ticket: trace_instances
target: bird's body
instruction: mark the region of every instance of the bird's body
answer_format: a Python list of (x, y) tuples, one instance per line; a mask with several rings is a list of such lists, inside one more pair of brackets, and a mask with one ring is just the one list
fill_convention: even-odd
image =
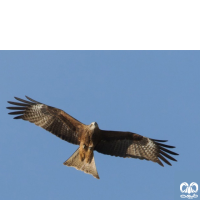
[(93, 154), (94, 149), (97, 144), (100, 140), (100, 131), (98, 126), (96, 122), (94, 122), (87, 126), (85, 131), (81, 134), (79, 150), (80, 158), (81, 161), (85, 160), (86, 163), (89, 163), (91, 161)]
[(59, 137), (64, 140), (69, 142), (80, 146), (75, 152), (68, 160), (64, 162), (65, 165), (74, 167), (77, 169), (93, 175), (95, 178), (99, 178), (94, 159), (94, 150), (101, 153), (114, 156), (144, 159), (149, 160), (156, 162), (160, 165), (163, 166), (163, 165), (160, 159), (169, 165), (172, 164), (165, 158), (175, 161), (177, 161), (168, 154), (179, 155), (165, 148), (173, 148), (175, 147), (163, 144), (161, 143), (167, 141), (163, 140), (156, 140), (152, 139), (139, 135), (135, 133), (118, 131), (109, 131), (101, 130), (96, 122), (92, 122), (90, 125), (86, 125), (80, 122), (62, 110), (43, 104), (32, 99), (28, 97), (26, 98), (30, 101), (25, 100), (15, 97), (20, 102), (7, 102), (18, 107), (7, 107), (8, 109), (15, 110), (19, 110), (8, 114), (17, 115), (14, 119), (21, 119), (26, 120), (35, 124), (43, 128)]

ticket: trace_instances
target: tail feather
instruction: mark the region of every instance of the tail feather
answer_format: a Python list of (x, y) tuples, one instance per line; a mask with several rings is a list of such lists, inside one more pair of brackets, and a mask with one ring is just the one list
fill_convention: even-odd
[(95, 163), (94, 156), (93, 157), (90, 163), (86, 163), (83, 159), (83, 161), (80, 160), (79, 155), (79, 147), (74, 153), (68, 160), (63, 163), (63, 164), (71, 167), (75, 167), (78, 170), (80, 170), (86, 173), (93, 175), (95, 178), (100, 179), (97, 171)]

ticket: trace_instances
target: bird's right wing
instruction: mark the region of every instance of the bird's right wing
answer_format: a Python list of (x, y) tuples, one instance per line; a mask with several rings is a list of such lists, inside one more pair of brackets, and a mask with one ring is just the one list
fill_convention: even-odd
[(16, 101), (17, 100), (21, 102), (13, 102), (9, 101), (7, 102), (13, 105), (15, 105), (18, 107), (7, 107), (7, 109), (15, 110), (19, 110), (17, 111), (11, 112), (8, 114), (14, 115), (18, 115), (13, 119), (21, 119), (26, 120), (38, 126), (39, 126), (52, 133), (64, 140), (74, 144), (79, 144), (79, 141), (80, 135), (82, 131), (86, 125), (83, 124), (66, 113), (62, 110), (43, 104), (32, 99), (26, 96), (26, 97), (29, 101), (25, 100), (15, 97)]

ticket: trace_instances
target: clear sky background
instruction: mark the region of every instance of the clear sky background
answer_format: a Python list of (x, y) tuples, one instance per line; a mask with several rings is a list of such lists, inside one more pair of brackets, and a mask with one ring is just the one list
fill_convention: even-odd
[[(184, 181), (190, 183), (188, 175), (194, 175), (196, 182), (200, 185), (200, 144), (200, 51), (194, 51), (0, 51), (0, 66), (1, 70), (0, 79), (0, 124), (1, 128), (0, 151), (0, 198), (4, 200), (27, 200), (46, 199), (51, 200), (82, 199), (147, 199), (151, 200), (158, 199), (180, 199), (179, 185)], [(153, 162), (135, 159), (126, 159), (113, 157), (95, 152), (95, 159), (100, 181), (89, 175), (70, 167), (63, 166), (63, 162), (69, 158), (78, 147), (64, 141), (39, 127), (22, 120), (13, 120), (6, 107), (10, 105), (6, 101), (14, 101), (14, 95), (23, 99), (25, 95), (46, 104), (62, 109), (80, 121), (86, 124), (96, 121), (101, 129), (112, 130), (131, 131), (152, 138), (169, 140), (167, 144), (177, 146), (173, 150), (181, 155), (175, 157), (179, 162), (171, 162), (172, 166), (162, 167)]]

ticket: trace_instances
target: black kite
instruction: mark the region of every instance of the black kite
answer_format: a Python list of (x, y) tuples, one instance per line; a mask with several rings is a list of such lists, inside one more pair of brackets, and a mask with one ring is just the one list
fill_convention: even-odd
[(21, 119), (26, 120), (35, 124), (43, 128), (59, 137), (64, 140), (73, 144), (79, 145), (79, 148), (75, 152), (68, 160), (64, 162), (64, 165), (71, 166), (86, 173), (93, 175), (95, 178), (100, 179), (96, 168), (93, 151), (96, 150), (97, 152), (113, 156), (117, 156), (127, 158), (136, 158), (150, 160), (157, 163), (162, 166), (163, 165), (160, 159), (170, 166), (172, 164), (165, 158), (175, 161), (177, 160), (173, 158), (169, 154), (175, 155), (179, 155), (178, 154), (167, 149), (168, 148), (174, 148), (174, 146), (166, 145), (162, 143), (168, 140), (158, 140), (152, 139), (139, 135), (135, 133), (118, 131), (108, 131), (99, 129), (97, 122), (93, 122), (89, 125), (86, 125), (80, 122), (66, 113), (62, 110), (52, 107), (36, 101), (26, 96), (29, 101), (25, 100), (15, 97), (16, 101), (17, 100), (21, 102), (13, 102), (7, 101), (11, 104), (18, 106), (16, 107), (7, 107), (8, 109), (15, 110), (19, 110), (8, 114), (14, 115), (18, 115), (13, 119)]

